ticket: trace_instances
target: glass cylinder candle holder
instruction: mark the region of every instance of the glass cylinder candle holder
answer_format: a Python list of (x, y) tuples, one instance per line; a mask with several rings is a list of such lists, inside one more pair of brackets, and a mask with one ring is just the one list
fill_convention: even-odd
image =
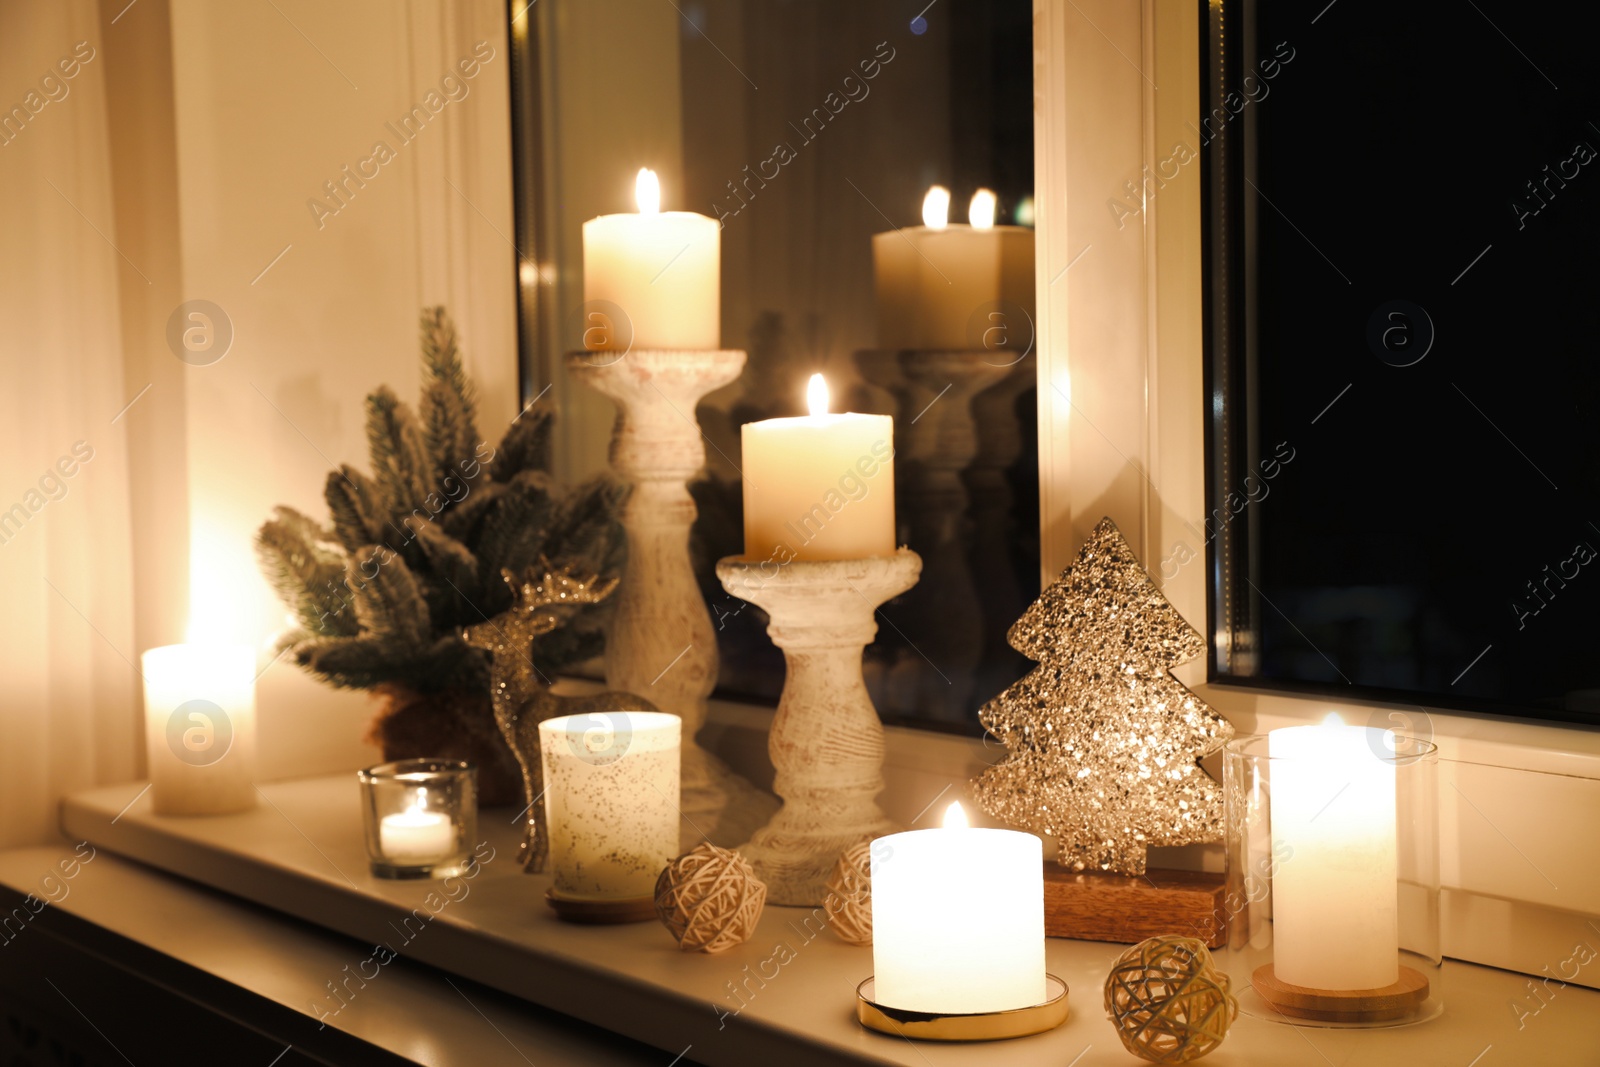
[(548, 899), (561, 917), (590, 922), (640, 921), (654, 917), (653, 896), (658, 875), (678, 853), (681, 720), (676, 715), (647, 711), (611, 711), (556, 717), (539, 724), (545, 791), (546, 819), (553, 883)]
[(472, 863), (472, 851), (476, 835), (476, 770), (469, 762), (411, 758), (377, 765), (357, 772), (363, 796), (363, 819), (371, 872), (378, 877), (400, 879), (452, 877), (467, 872)]
[(1218, 958), (1237, 988), (1242, 1012), (1275, 1022), (1334, 1027), (1391, 1027), (1432, 1019), (1444, 1008), (1434, 984), (1441, 963), (1437, 769), (1437, 748), (1432, 743), (1394, 731), (1345, 725), (1333, 716), (1320, 725), (1292, 727), (1229, 741), (1224, 752), (1228, 943)]

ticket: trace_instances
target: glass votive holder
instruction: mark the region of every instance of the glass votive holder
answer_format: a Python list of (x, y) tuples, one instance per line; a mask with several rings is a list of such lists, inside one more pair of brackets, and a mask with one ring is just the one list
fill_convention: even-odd
[(469, 762), (448, 760), (410, 759), (381, 764), (357, 771), (362, 793), (364, 829), (371, 870), (375, 876), (396, 879), (443, 878), (463, 874), (470, 868), (476, 832), (476, 769)]
[(1436, 745), (1395, 731), (1343, 724), (1332, 717), (1320, 725), (1292, 727), (1233, 739), (1224, 748), (1227, 944), (1216, 956), (1239, 992), (1240, 1011), (1258, 1018), (1296, 1025), (1375, 1028), (1408, 1025), (1438, 1016), (1444, 1007), (1436, 985), (1442, 963)]
[(658, 875), (678, 853), (681, 720), (676, 715), (650, 711), (610, 711), (552, 718), (539, 725), (545, 789), (546, 823), (553, 880), (547, 899), (562, 918), (582, 922), (627, 922), (654, 919), (653, 897)]

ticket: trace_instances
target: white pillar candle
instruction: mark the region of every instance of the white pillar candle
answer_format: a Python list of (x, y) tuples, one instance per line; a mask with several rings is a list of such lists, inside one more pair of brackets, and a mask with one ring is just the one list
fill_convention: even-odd
[(546, 818), (555, 891), (572, 899), (629, 899), (652, 896), (658, 875), (678, 853), (681, 719), (677, 716), (658, 712), (625, 711), (556, 717), (539, 724), (544, 774)]
[(181, 644), (149, 649), (141, 657), (145, 704), (148, 773), (154, 809), (158, 814), (183, 815), (221, 814), (247, 810), (255, 805), (255, 653), (248, 645)]
[(422, 864), (454, 855), (457, 850), (455, 824), (446, 813), (427, 810), (425, 796), (419, 792), (417, 803), (403, 811), (383, 816), (380, 823), (380, 848), (386, 858), (395, 864)]
[(943, 828), (892, 834), (873, 843), (871, 863), (875, 1002), (899, 1009), (947, 1014), (1001, 1011), (1033, 1006), (1046, 1000), (1042, 841), (1032, 833), (969, 827), (959, 804), (952, 804)]
[(1321, 725), (1285, 728), (1269, 732), (1272, 853), (1286, 857), (1275, 869), (1273, 880), (1273, 966), (1279, 981), (1315, 989), (1346, 990), (1381, 988), (1398, 981), (1397, 860), (1395, 765), (1377, 754), (1386, 751), (1384, 731), (1342, 724), (1334, 713)]
[[(636, 185), (639, 212), (605, 215), (583, 223), (585, 321), (583, 345), (588, 349), (717, 349), (720, 344), (720, 223), (696, 212), (659, 212), (660, 187), (653, 171), (641, 170)], [(599, 302), (619, 308), (627, 321), (611, 321), (611, 311)]]
[(1034, 233), (1026, 227), (994, 225), (994, 193), (979, 189), (970, 208), (968, 225), (947, 223), (949, 193), (935, 185), (924, 202), (924, 225), (879, 233), (872, 237), (879, 348), (891, 350), (969, 350), (1021, 348), (1032, 340), (1034, 308)]
[(808, 397), (811, 415), (746, 423), (741, 430), (746, 558), (786, 563), (791, 560), (836, 560), (891, 556), (895, 550), (893, 418), (889, 416), (851, 413), (829, 414), (827, 385), (820, 374), (812, 376)]

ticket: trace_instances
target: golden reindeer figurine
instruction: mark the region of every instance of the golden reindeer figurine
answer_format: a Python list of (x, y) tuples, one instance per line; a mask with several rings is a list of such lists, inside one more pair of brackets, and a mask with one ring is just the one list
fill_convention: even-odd
[(539, 723), (558, 716), (656, 710), (652, 703), (632, 694), (613, 690), (582, 697), (556, 696), (549, 691), (550, 682), (539, 673), (531, 658), (534, 640), (560, 626), (565, 608), (602, 602), (616, 587), (617, 578), (601, 579), (594, 575), (575, 577), (568, 569), (529, 568), (520, 578), (508, 569), (501, 575), (512, 591), (512, 606), (502, 614), (463, 629), (462, 640), (491, 654), (490, 691), (495, 721), (521, 767), (528, 806), (520, 858), (525, 873), (542, 873), (548, 854)]

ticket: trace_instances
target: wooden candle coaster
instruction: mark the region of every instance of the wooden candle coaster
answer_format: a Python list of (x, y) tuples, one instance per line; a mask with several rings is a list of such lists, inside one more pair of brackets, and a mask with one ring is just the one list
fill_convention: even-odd
[(622, 924), (654, 920), (656, 916), (653, 896), (612, 900), (576, 899), (560, 895), (552, 888), (546, 892), (546, 901), (562, 921), (581, 924), (598, 925)]
[(1044, 878), (1045, 923), (1047, 936), (1113, 942), (1138, 942), (1152, 936), (1177, 933), (1196, 937), (1212, 949), (1225, 943), (1227, 928), (1223, 874), (1151, 868), (1141, 877), (1096, 872), (1073, 872), (1046, 860)]
[(1284, 1015), (1324, 1022), (1359, 1023), (1387, 1021), (1401, 1018), (1416, 1011), (1429, 996), (1429, 983), (1426, 977), (1414, 969), (1402, 965), (1399, 969), (1399, 980), (1382, 988), (1343, 991), (1315, 989), (1282, 982), (1277, 978), (1272, 963), (1257, 969), (1253, 975), (1253, 985), (1258, 994), (1272, 1007)]

